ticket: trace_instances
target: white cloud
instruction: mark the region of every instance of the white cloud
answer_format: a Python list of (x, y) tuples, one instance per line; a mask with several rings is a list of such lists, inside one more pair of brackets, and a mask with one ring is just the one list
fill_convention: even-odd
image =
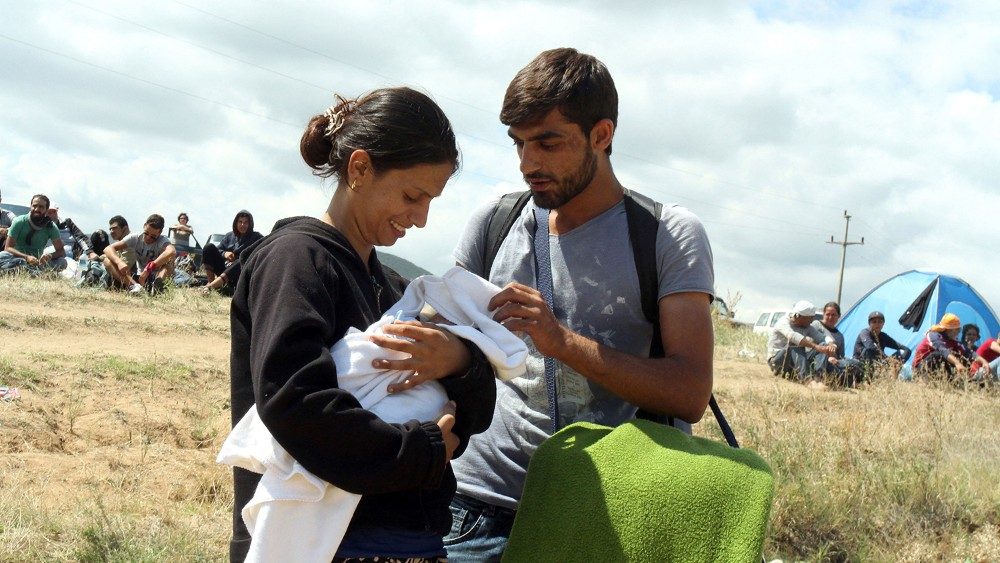
[(290, 0), (256, 5), (228, 1), (197, 9), (176, 1), (157, 4), (85, 0), (77, 3), (10, 6), (0, 26), (0, 61), (5, 77), (0, 99), (0, 182), (7, 202), (20, 203), (35, 192), (46, 192), (85, 228), (105, 227), (107, 218), (120, 212), (136, 223), (155, 210), (169, 219), (186, 210), (200, 236), (227, 231), (237, 209), (249, 208), (263, 231), (283, 215), (322, 213), (333, 187), (311, 177), (298, 155), (298, 139), (309, 117), (329, 105), (333, 90), (348, 95), (403, 82), (431, 93), (453, 120), (461, 145), (464, 167), (431, 209), (429, 225), (391, 249), (436, 272), (445, 269), (467, 213), (496, 194), (521, 188), (516, 159), (497, 114), (509, 78), (540, 50), (568, 45), (596, 55), (608, 65), (620, 90), (621, 112), (613, 162), (624, 183), (665, 201), (680, 202), (704, 219), (715, 249), (718, 289), (743, 292), (742, 308), (753, 310), (806, 298), (823, 302), (835, 296), (841, 249), (824, 241), (843, 237), (843, 210), (852, 214), (850, 239), (866, 238), (866, 245), (848, 247), (843, 296), (847, 306), (889, 275), (929, 265), (966, 278), (991, 302), (1000, 303), (1000, 284), (980, 249), (999, 234), (990, 213), (997, 204), (996, 178), (1000, 172), (1000, 69), (993, 60), (1000, 44), (1000, 19), (995, 8), (978, 4), (857, 4), (828, 3), (644, 2), (431, 2), (303, 3)]

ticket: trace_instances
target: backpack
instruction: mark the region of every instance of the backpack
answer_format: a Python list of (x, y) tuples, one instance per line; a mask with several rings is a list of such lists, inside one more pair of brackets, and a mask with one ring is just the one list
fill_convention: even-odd
[[(624, 203), (631, 245), (640, 287), (641, 303), (644, 316), (653, 328), (649, 358), (664, 358), (659, 321), (658, 298), (658, 274), (656, 266), (656, 236), (662, 211), (662, 204), (629, 189), (624, 189)], [(501, 245), (531, 196), (531, 191), (504, 194), (489, 218), (485, 243), (483, 247), (483, 271), (475, 272), (486, 280)], [(710, 397), (709, 405), (729, 445), (738, 449), (738, 443), (726, 419), (718, 405), (713, 393)], [(640, 409), (635, 417), (675, 426), (674, 418), (655, 414)]]

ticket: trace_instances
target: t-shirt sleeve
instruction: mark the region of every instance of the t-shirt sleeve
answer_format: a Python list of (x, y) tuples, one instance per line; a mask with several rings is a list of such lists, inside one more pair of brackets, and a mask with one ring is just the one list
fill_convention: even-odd
[(54, 224), (50, 223), (47, 227), (46, 231), (47, 233), (48, 240), (52, 241), (61, 240), (61, 236), (58, 228)]
[[(465, 269), (475, 273), (481, 272), (483, 265), (483, 257), (485, 249), (487, 230), (490, 218), (499, 203), (500, 197), (493, 199), (487, 204), (474, 211), (467, 222), (463, 233), (453, 253), (456, 263)], [(483, 277), (488, 277), (489, 272), (485, 272)]]
[(131, 233), (121, 240), (125, 244), (126, 248), (136, 251), (137, 249), (139, 238), (139, 233)]
[(707, 234), (700, 220), (691, 212), (683, 207), (664, 205), (660, 226), (657, 233), (657, 264), (659, 271), (659, 284), (658, 299), (674, 293), (695, 291), (702, 292), (714, 297), (714, 268), (712, 251)]

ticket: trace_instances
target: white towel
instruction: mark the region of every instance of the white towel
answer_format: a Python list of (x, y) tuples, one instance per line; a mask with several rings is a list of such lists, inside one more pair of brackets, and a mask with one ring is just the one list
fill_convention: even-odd
[[(352, 393), (364, 407), (388, 422), (402, 423), (412, 419), (437, 421), (448, 399), (443, 387), (436, 381), (428, 382), (403, 392), (388, 395), (387, 385), (404, 380), (412, 372), (395, 370), (376, 370), (370, 366), (375, 358), (403, 359), (407, 354), (376, 346), (367, 337), (398, 319), (415, 319), (426, 305), (454, 324), (442, 327), (478, 346), (493, 366), (498, 377), (505, 381), (524, 374), (528, 351), (525, 343), (493, 319), (486, 305), (500, 288), (456, 266), (441, 277), (421, 276), (411, 282), (400, 301), (388, 310), (385, 316), (362, 332), (353, 328), (330, 349), (337, 367), (338, 387)], [(246, 561), (315, 561), (329, 562), (335, 554), (361, 497), (342, 490), (313, 475), (290, 456), (273, 438), (253, 406), (229, 434), (217, 458), (219, 463), (243, 468), (263, 475), (253, 497), (240, 513), (253, 538)]]

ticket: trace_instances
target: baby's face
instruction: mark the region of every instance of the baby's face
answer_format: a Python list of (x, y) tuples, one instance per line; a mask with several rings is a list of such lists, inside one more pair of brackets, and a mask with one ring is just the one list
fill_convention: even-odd
[(453, 325), (453, 323), (448, 320), (438, 313), (434, 311), (434, 314), (427, 318), (421, 315), (421, 320), (437, 324), (444, 325)]

